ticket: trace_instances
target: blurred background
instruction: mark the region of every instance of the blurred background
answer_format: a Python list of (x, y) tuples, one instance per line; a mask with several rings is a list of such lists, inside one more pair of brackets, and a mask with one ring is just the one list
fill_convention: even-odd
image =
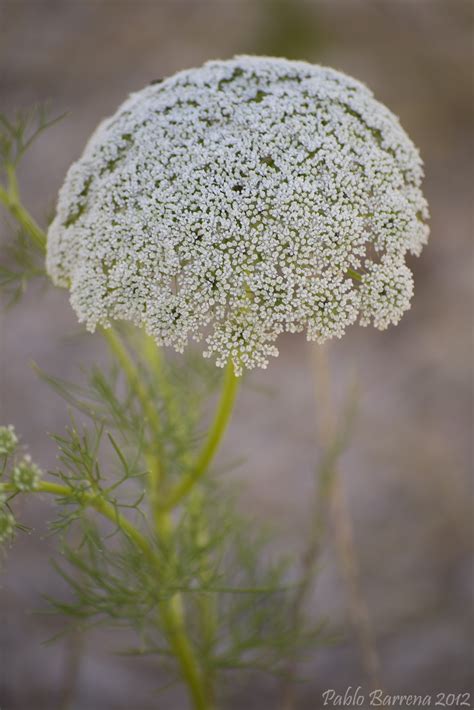
[[(458, 693), (472, 690), (472, 490), (470, 483), (472, 416), (472, 155), (473, 3), (453, 0), (0, 0), (0, 110), (11, 112), (49, 99), (53, 114), (69, 111), (68, 117), (46, 133), (32, 149), (21, 170), (24, 199), (40, 222), (51, 208), (69, 164), (79, 156), (86, 140), (100, 119), (112, 113), (128, 93), (172, 72), (237, 53), (270, 54), (304, 59), (338, 68), (367, 83), (396, 114), (420, 150), (426, 165), (426, 192), (431, 208), (432, 239), (419, 260), (412, 259), (416, 288), (413, 306), (397, 328), (383, 332), (355, 327), (328, 351), (336, 404), (356, 375), (359, 383), (359, 413), (351, 446), (342, 459), (341, 473), (352, 517), (363, 592), (377, 644), (384, 690), (393, 693)], [(62, 628), (61, 619), (31, 612), (48, 608), (41, 593), (61, 594), (61, 585), (48, 564), (55, 547), (44, 523), (51, 515), (51, 501), (23, 507), (23, 517), (39, 534), (20, 536), (0, 571), (0, 707), (4, 710), (130, 710), (183, 710), (187, 705), (178, 691), (158, 696), (155, 660), (118, 657), (115, 635), (94, 632), (77, 646), (66, 639), (49, 646), (42, 643)], [(281, 338), (279, 356), (267, 370), (252, 375), (243, 391), (221, 460), (230, 462), (245, 453), (245, 460), (229, 475), (241, 482), (239, 503), (248, 514), (272, 522), (280, 545), (298, 555), (309, 532), (309, 501), (320, 450), (316, 436), (318, 408), (311, 350), (301, 335)], [(66, 420), (66, 405), (35, 376), (31, 360), (58, 376), (75, 379), (83, 365), (103, 356), (102, 346), (95, 338), (70, 339), (78, 327), (64, 293), (30, 291), (21, 305), (0, 317), (0, 421), (14, 424), (43, 468), (54, 465), (54, 448), (44, 432), (61, 430)], [(359, 647), (347, 621), (349, 600), (330, 529), (310, 610), (315, 618), (326, 618), (337, 635), (336, 644), (316, 649), (297, 692), (297, 708), (320, 709), (325, 688), (367, 687)], [(278, 686), (269, 679), (255, 679), (235, 689), (233, 708), (272, 709), (278, 707)]]

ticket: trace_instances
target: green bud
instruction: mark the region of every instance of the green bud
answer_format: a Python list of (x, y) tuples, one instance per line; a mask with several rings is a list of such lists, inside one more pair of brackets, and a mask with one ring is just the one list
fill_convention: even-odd
[(12, 514), (7, 510), (3, 507), (0, 508), (0, 544), (6, 541), (13, 536), (15, 528), (15, 520)]
[(12, 482), (19, 491), (25, 491), (23, 492), (33, 491), (37, 488), (41, 478), (41, 471), (38, 466), (32, 462), (30, 456), (25, 456), (23, 460), (14, 467), (12, 474)]
[(8, 456), (14, 453), (15, 450), (18, 443), (18, 439), (15, 432), (14, 427), (10, 425), (8, 426), (0, 426), (0, 456)]

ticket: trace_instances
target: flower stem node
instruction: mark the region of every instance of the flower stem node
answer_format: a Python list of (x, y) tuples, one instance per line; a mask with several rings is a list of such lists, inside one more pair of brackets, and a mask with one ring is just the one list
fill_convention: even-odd
[(24, 457), (22, 461), (13, 468), (12, 477), (12, 481), (17, 490), (24, 492), (30, 492), (37, 489), (41, 479), (41, 471), (37, 465), (32, 462), (31, 457), (28, 455)]
[(18, 444), (18, 438), (12, 425), (7, 426), (0, 426), (0, 457), (6, 457), (12, 455), (15, 451)]
[(419, 255), (428, 238), (428, 207), (421, 190), (423, 173), (420, 155), (394, 115), (363, 84), (338, 71), (304, 62), (266, 57), (239, 56), (227, 61), (212, 61), (199, 68), (184, 71), (131, 95), (113, 116), (100, 124), (81, 157), (70, 169), (59, 195), (57, 213), (48, 233), (47, 269), (55, 284), (71, 289), (71, 304), (90, 330), (121, 319), (142, 326), (161, 345), (170, 345), (181, 353), (190, 339), (205, 341), (204, 354), (215, 358), (219, 367), (233, 362), (235, 373), (267, 365), (269, 357), (279, 355), (275, 343), (280, 333), (305, 331), (309, 340), (321, 341), (340, 336), (356, 321), (383, 329), (397, 321), (410, 304), (413, 283), (404, 259), (408, 253)]

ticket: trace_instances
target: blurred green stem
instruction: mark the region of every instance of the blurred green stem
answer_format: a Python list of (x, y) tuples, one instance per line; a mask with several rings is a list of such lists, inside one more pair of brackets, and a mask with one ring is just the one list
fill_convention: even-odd
[(160, 507), (159, 495), (163, 471), (160, 461), (159, 443), (161, 436), (161, 425), (160, 418), (147, 389), (143, 383), (138, 369), (122, 341), (114, 329), (110, 328), (101, 328), (101, 332), (107, 342), (109, 347), (123, 370), (131, 389), (137, 396), (145, 416), (148, 420), (152, 434), (152, 442), (146, 454), (146, 462), (148, 467), (150, 504), (155, 518)]
[(136, 393), (145, 414), (155, 435), (158, 436), (161, 430), (161, 425), (159, 416), (146, 388), (142, 382), (139, 371), (114, 328), (110, 327), (108, 328), (101, 328), (101, 332), (108, 344), (110, 349), (118, 361), (124, 372), (131, 388)]
[(216, 453), (226, 430), (232, 413), (238, 389), (239, 378), (235, 375), (232, 361), (226, 367), (221, 394), (214, 419), (208, 432), (207, 437), (190, 474), (184, 478), (169, 494), (162, 506), (167, 510), (174, 508), (190, 491), (206, 472)]
[[(165, 552), (167, 569), (172, 573), (177, 560), (172, 512), (208, 470), (220, 444), (230, 419), (237, 392), (238, 379), (235, 375), (232, 363), (227, 366), (224, 376), (221, 394), (215, 416), (203, 446), (189, 474), (163, 499), (164, 478), (162, 466), (158, 458), (161, 424), (153, 399), (152, 393), (142, 380), (140, 372), (122, 341), (113, 329), (101, 329), (104, 337), (123, 370), (131, 389), (135, 392), (150, 425), (155, 445), (147, 455), (150, 500), (156, 534)], [(169, 642), (179, 662), (196, 710), (209, 710), (212, 704), (213, 690), (213, 678), (210, 672), (202, 670), (187, 633), (185, 611), (182, 596), (178, 591), (169, 599), (161, 600), (159, 607)], [(201, 607), (202, 625), (206, 643), (212, 645), (216, 630), (214, 598), (206, 596), (202, 601)], [(173, 395), (164, 371), (159, 353), (150, 350), (152, 345), (148, 341), (145, 351), (147, 358), (152, 361), (168, 406), (174, 407)]]
[[(175, 594), (169, 600), (165, 599), (160, 602), (160, 611), (170, 644), (180, 665), (183, 676), (188, 686), (195, 710), (212, 710), (212, 704), (207, 698), (204, 681), (200, 671), (198, 662), (186, 633), (181, 598), (179, 594)], [(117, 508), (101, 497), (100, 493), (93, 493), (81, 492), (79, 499), (75, 490), (68, 486), (45, 481), (41, 481), (35, 492), (47, 493), (64, 498), (76, 499), (80, 504), (92, 507), (113, 523), (117, 524), (147, 557), (153, 564), (160, 568), (162, 564), (146, 537), (126, 518), (118, 512)], [(172, 530), (169, 520), (162, 519), (159, 531), (164, 538), (163, 543), (168, 544)], [(13, 484), (5, 484), (5, 491), (17, 492)]]
[(5, 168), (8, 183), (6, 189), (0, 185), (0, 200), (16, 221), (20, 224), (40, 250), (44, 252), (46, 249), (46, 234), (39, 226), (34, 219), (23, 206), (20, 198), (18, 185), (14, 166), (7, 164)]
[[(335, 543), (339, 557), (340, 565), (348, 593), (349, 616), (360, 648), (362, 663), (371, 689), (381, 688), (380, 677), (380, 664), (368, 606), (362, 591), (358, 558), (351, 515), (338, 464), (337, 456), (332, 463), (333, 474), (330, 489), (330, 510), (334, 531)], [(313, 357), (315, 380), (320, 410), (320, 428), (319, 438), (324, 448), (330, 451), (331, 441), (337, 433), (337, 422), (331, 383), (330, 362), (328, 356), (328, 345), (313, 348)]]
[[(66, 499), (76, 499), (79, 504), (92, 507), (113, 523), (117, 524), (134, 543), (149, 557), (154, 557), (153, 551), (148, 541), (136, 527), (126, 518), (118, 512), (117, 508), (103, 498), (100, 493), (89, 493), (85, 491), (80, 492), (80, 494), (69, 486), (41, 480), (34, 492), (42, 492), (51, 494)], [(5, 491), (17, 492), (16, 487), (12, 484), (5, 484)]]
[(198, 606), (200, 618), (200, 629), (202, 637), (202, 646), (204, 657), (204, 677), (207, 693), (210, 698), (214, 698), (214, 683), (215, 667), (213, 663), (213, 656), (218, 633), (218, 612), (215, 591), (211, 588), (212, 578), (212, 567), (208, 552), (210, 544), (210, 534), (204, 508), (205, 499), (203, 489), (196, 486), (190, 494), (187, 508), (188, 514), (193, 518), (195, 539), (200, 551), (200, 559), (199, 574), (202, 590), (198, 597)]
[[(176, 591), (169, 599), (163, 599), (160, 603), (160, 612), (166, 631), (170, 645), (180, 663), (182, 674), (188, 686), (196, 710), (211, 710), (210, 695), (207, 691), (204, 676), (192, 645), (187, 634), (185, 613), (182, 594)], [(173, 521), (170, 513), (161, 510), (156, 516), (156, 530), (166, 555), (168, 567), (172, 572), (177, 561), (173, 537)]]
[[(191, 472), (171, 493), (163, 506), (155, 512), (155, 517), (157, 532), (169, 558), (169, 562), (172, 566), (178, 553), (174, 548), (172, 511), (193, 488), (208, 469), (221, 441), (229, 422), (236, 396), (238, 379), (234, 373), (233, 366), (230, 362), (226, 370), (219, 402), (214, 419), (202, 449)], [(196, 710), (211, 709), (213, 702), (213, 677), (209, 670), (201, 670), (187, 635), (184, 605), (181, 594), (176, 592), (171, 599), (163, 602), (161, 612), (168, 631), (168, 637), (173, 649), (180, 660), (183, 675), (187, 682)], [(212, 644), (216, 628), (214, 598), (206, 596), (201, 603), (201, 620), (204, 631), (206, 643)]]
[[(209, 430), (207, 437), (191, 473), (178, 484), (168, 497), (161, 510), (156, 511), (157, 532), (163, 544), (170, 549), (166, 550), (170, 558), (170, 564), (175, 559), (176, 551), (173, 547), (173, 524), (171, 512), (194, 487), (207, 471), (223, 437), (230, 419), (237, 392), (238, 379), (235, 375), (232, 363), (229, 363), (225, 372), (220, 399), (213, 422)], [(180, 659), (183, 674), (187, 681), (196, 708), (211, 708), (213, 704), (213, 673), (208, 669), (201, 672), (187, 637), (184, 605), (181, 593), (176, 593), (170, 600), (164, 603), (162, 616), (169, 629), (168, 635), (173, 648)], [(205, 639), (206, 647), (213, 645), (217, 625), (213, 595), (205, 595), (200, 606), (201, 620)], [(204, 575), (209, 571), (203, 570)], [(207, 536), (207, 529), (203, 532)]]
[[(339, 459), (346, 449), (351, 436), (356, 405), (355, 392), (350, 392), (339, 422), (328, 405), (328, 392), (322, 391), (323, 387), (328, 387), (328, 372), (317, 370), (323, 382), (318, 381), (317, 396), (321, 419), (324, 419), (324, 438), (319, 431), (322, 447), (322, 455), (316, 470), (314, 496), (311, 507), (311, 518), (307, 541), (302, 558), (302, 568), (301, 579), (294, 598), (291, 621), (292, 626), (295, 630), (300, 629), (305, 622), (305, 608), (314, 584), (327, 525), (327, 512), (336, 482)], [(281, 689), (281, 710), (296, 710), (297, 655), (292, 653), (289, 658)], [(315, 360), (324, 357), (321, 352), (323, 346), (318, 345), (313, 351)], [(323, 367), (326, 360), (324, 360), (319, 367)]]
[[(88, 506), (119, 527), (123, 532), (144, 554), (158, 573), (158, 582), (161, 575), (172, 574), (178, 561), (172, 512), (178, 503), (184, 498), (207, 471), (221, 441), (230, 418), (237, 390), (238, 379), (234, 374), (232, 365), (228, 366), (224, 376), (223, 387), (216, 414), (205, 442), (194, 465), (190, 461), (191, 473), (171, 491), (163, 506), (164, 471), (162, 466), (161, 437), (161, 422), (153, 396), (133, 358), (115, 330), (111, 328), (101, 328), (101, 332), (124, 373), (131, 390), (135, 393), (150, 429), (150, 439), (147, 446), (146, 459), (149, 475), (149, 492), (155, 532), (165, 554), (164, 560), (155, 549), (153, 544), (130, 520), (120, 513), (115, 503), (106, 499), (100, 490), (76, 490), (67, 485), (45, 481), (40, 482), (36, 490), (40, 493), (48, 493), (80, 506)], [(213, 710), (213, 675), (204, 669), (205, 663), (197, 654), (187, 632), (185, 612), (182, 596), (178, 591), (169, 598), (159, 599), (158, 608), (170, 646), (177, 660), (195, 710)], [(47, 236), (22, 204), (14, 164), (7, 163), (4, 167), (7, 185), (0, 185), (0, 201), (41, 252), (46, 252)], [(205, 640), (216, 634), (213, 601), (206, 598), (201, 611)], [(161, 378), (160, 385), (169, 386), (157, 352), (155, 365)], [(7, 484), (4, 489), (14, 494), (20, 492), (11, 484)], [(171, 396), (172, 392), (168, 389), (165, 396)]]
[[(203, 681), (207, 700), (212, 703), (214, 696), (214, 675), (210, 659), (217, 631), (217, 618), (215, 604), (215, 594), (211, 591), (205, 591), (199, 597), (199, 606), (200, 626), (202, 635), (205, 657), (202, 662), (203, 672)], [(153, 338), (146, 335), (140, 338), (140, 345), (156, 379), (160, 392), (166, 406), (168, 418), (174, 428), (181, 427), (181, 418), (180, 409), (172, 386), (167, 375), (167, 370), (161, 352)], [(187, 514), (196, 514), (199, 522), (199, 530), (195, 533), (199, 537), (199, 541), (204, 547), (208, 544), (209, 536), (203, 511), (202, 493), (193, 485), (187, 510)], [(162, 509), (157, 514), (157, 521), (159, 533), (161, 540), (167, 539), (169, 545), (172, 540), (172, 520), (169, 511)], [(174, 612), (180, 625), (185, 625), (185, 610), (181, 595), (176, 594), (174, 598)], [(200, 572), (203, 585), (209, 582), (210, 572), (207, 556), (203, 552)], [(192, 467), (193, 463), (191, 455), (186, 455), (186, 465)]]

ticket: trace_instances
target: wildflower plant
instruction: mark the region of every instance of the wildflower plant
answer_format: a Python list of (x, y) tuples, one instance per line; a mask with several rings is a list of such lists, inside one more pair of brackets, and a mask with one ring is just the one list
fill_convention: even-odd
[[(67, 564), (56, 567), (74, 591), (74, 602), (54, 601), (56, 607), (82, 625), (101, 623), (131, 626), (137, 632), (137, 652), (153, 652), (175, 660), (194, 708), (212, 708), (222, 701), (219, 680), (222, 670), (250, 668), (277, 671), (322, 634), (295, 614), (295, 591), (287, 565), (272, 561), (253, 528), (233, 512), (225, 489), (208, 475), (232, 412), (240, 378), (245, 370), (267, 366), (269, 357), (278, 354), (275, 343), (280, 333), (305, 331), (308, 339), (319, 342), (342, 335), (355, 321), (382, 329), (397, 323), (410, 304), (414, 283), (405, 256), (420, 253), (428, 235), (426, 203), (421, 191), (422, 166), (419, 154), (393, 114), (362, 84), (339, 72), (303, 62), (244, 56), (182, 72), (133, 94), (114, 115), (100, 124), (79, 160), (71, 166), (59, 195), (56, 214), (46, 234), (21, 204), (15, 168), (30, 143), (48, 124), (44, 112), (37, 115), (37, 132), (23, 114), (13, 123), (2, 117), (3, 184), (0, 199), (19, 228), (0, 271), (0, 284), (17, 295), (33, 276), (42, 275), (42, 257), (53, 284), (69, 289), (71, 303), (80, 321), (103, 336), (111, 352), (110, 366), (92, 370), (85, 386), (63, 382), (45, 373), (40, 373), (80, 414), (63, 433), (54, 436), (59, 452), (59, 466), (44, 477), (28, 457), (8, 464), (2, 490), (11, 496), (38, 491), (56, 496), (59, 513), (52, 527), (60, 533)], [(0, 458), (13, 456), (18, 442), (12, 429), (0, 428)], [(10, 537), (14, 524), (8, 496), (0, 503), (1, 538)], [(204, 355), (226, 370), (223, 374), (188, 347), (189, 340), (204, 341)], [(208, 401), (220, 387), (215, 413), (205, 431)], [(160, 346), (173, 346), (183, 357), (167, 357)], [(69, 535), (72, 528), (81, 530), (80, 544)]]

